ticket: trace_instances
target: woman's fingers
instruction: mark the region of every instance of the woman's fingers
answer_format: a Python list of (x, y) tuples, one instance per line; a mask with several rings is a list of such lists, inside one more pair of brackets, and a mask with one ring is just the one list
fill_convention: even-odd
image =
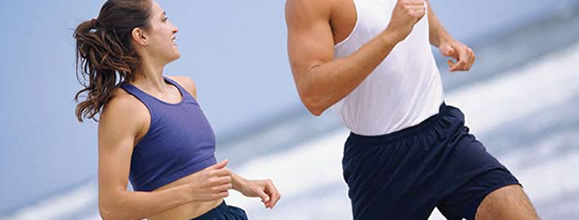
[(257, 192), (257, 194), (261, 199), (264, 204), (266, 204), (270, 201), (271, 197), (267, 194), (265, 194), (267, 193), (263, 191), (265, 190), (258, 189)]
[(225, 168), (228, 163), (228, 160), (226, 159), (224, 160), (206, 168), (206, 170), (218, 170), (224, 168)]
[(220, 168), (222, 169), (211, 170), (207, 172), (209, 172), (209, 176), (213, 177), (217, 176), (216, 177), (228, 176), (231, 177), (232, 175), (231, 171), (229, 169), (225, 168)]
[(232, 180), (230, 176), (224, 176), (220, 177), (214, 177), (209, 181), (212, 186), (215, 186), (227, 184), (231, 184), (232, 182)]
[(266, 182), (265, 189), (266, 193), (269, 194), (270, 198), (266, 205), (267, 206), (270, 208), (273, 208), (277, 203), (281, 197), (281, 196), (275, 186), (271, 180), (267, 180)]
[(232, 188), (232, 184), (228, 183), (228, 184), (217, 185), (217, 186), (212, 187), (212, 191), (215, 192), (220, 193), (231, 189)]

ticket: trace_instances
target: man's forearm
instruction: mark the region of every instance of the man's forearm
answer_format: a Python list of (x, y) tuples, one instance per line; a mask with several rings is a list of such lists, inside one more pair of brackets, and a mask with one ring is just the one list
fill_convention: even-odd
[(360, 84), (364, 81), (371, 72), (387, 57), (398, 42), (392, 33), (385, 31), (370, 41), (350, 56), (315, 66), (309, 72), (302, 82), (297, 83), (304, 87), (301, 91), (306, 94), (300, 94), (305, 105), (314, 115), (318, 115), (350, 93)]
[(429, 1), (427, 0), (428, 10), (429, 33), (430, 39), (429, 39), (431, 44), (436, 47), (439, 47), (443, 42), (452, 40), (452, 38), (442, 25), (441, 23), (436, 16), (431, 6)]

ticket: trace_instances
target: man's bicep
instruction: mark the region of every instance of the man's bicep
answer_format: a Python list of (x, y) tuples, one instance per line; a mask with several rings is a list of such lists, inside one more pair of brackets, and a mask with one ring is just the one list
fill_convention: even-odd
[(329, 13), (322, 7), (310, 5), (312, 7), (304, 7), (298, 2), (301, 0), (288, 0), (286, 7), (286, 20), (288, 28), (288, 50), (292, 71), (299, 76), (300, 75), (306, 73), (313, 67), (333, 60), (334, 46), (332, 32), (329, 21)]

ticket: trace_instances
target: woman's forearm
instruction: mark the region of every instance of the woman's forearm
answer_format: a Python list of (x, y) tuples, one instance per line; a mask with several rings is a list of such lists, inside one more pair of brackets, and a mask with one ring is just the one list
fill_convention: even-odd
[(99, 196), (99, 211), (102, 218), (106, 220), (111, 219), (144, 219), (190, 202), (193, 200), (193, 196), (191, 195), (191, 191), (187, 185), (176, 186), (178, 187), (169, 188), (164, 190), (152, 192), (139, 192), (127, 191), (117, 192), (115, 196)]
[(244, 178), (234, 173), (232, 173), (232, 188), (237, 191), (241, 192), (247, 184), (247, 180)]

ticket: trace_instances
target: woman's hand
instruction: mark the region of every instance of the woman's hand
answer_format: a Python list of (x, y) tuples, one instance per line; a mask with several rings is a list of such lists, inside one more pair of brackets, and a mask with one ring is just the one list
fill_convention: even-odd
[(266, 208), (274, 209), (273, 208), (279, 200), (281, 196), (271, 180), (247, 180), (241, 177), (234, 174), (233, 177), (233, 188), (241, 193), (245, 196), (250, 197), (260, 197)]
[(193, 179), (189, 184), (190, 190), (190, 194), (193, 198), (193, 201), (211, 201), (223, 198), (229, 196), (228, 190), (232, 188), (232, 173), (226, 167), (228, 160), (224, 160), (201, 171), (195, 175)]

